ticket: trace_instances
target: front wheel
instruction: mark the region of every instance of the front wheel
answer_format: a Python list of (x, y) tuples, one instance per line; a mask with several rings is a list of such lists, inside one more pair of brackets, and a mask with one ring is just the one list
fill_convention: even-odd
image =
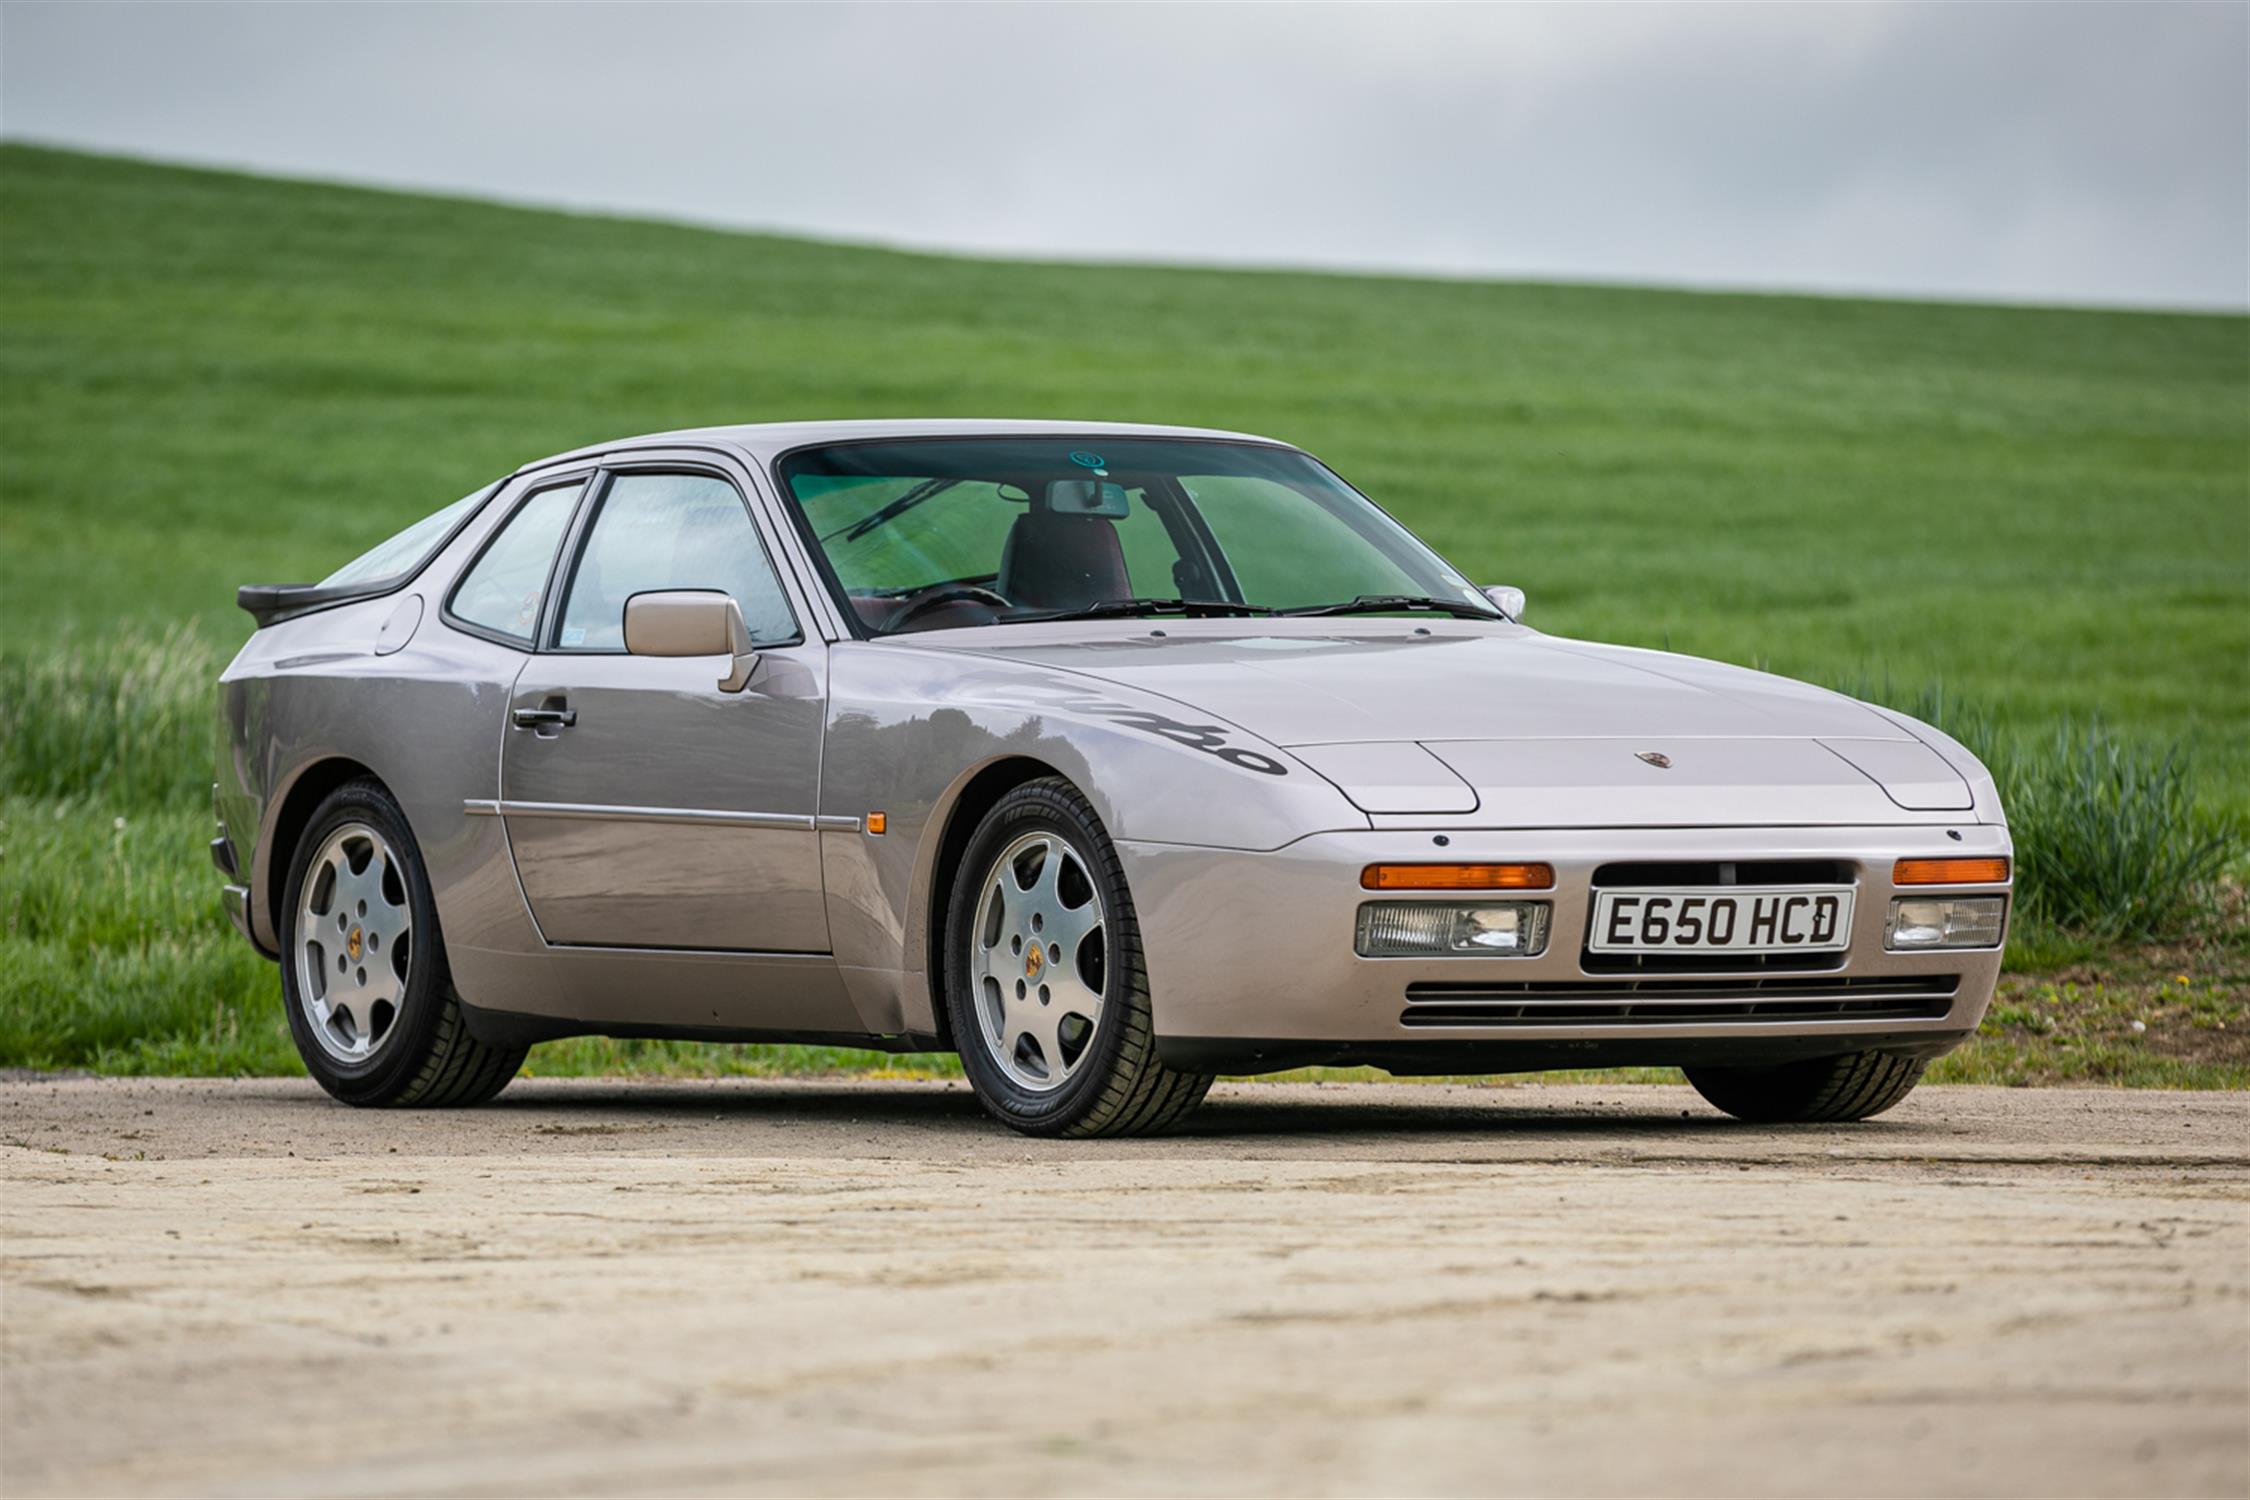
[(1691, 1067), (1684, 1070), (1689, 1082), (1708, 1102), (1728, 1114), (1753, 1123), (1807, 1123), (1859, 1121), (1883, 1112), (1901, 1102), (1919, 1081), (1929, 1062), (1871, 1050), (1768, 1067)]
[(946, 924), (946, 1001), (954, 1038), (973, 1089), (991, 1114), (1024, 1134), (1079, 1137), (1154, 1133), (1175, 1124), (1201, 1102), (1212, 1079), (1167, 1068), (1156, 1057), (1150, 998), (1137, 925), (1120, 863), (1092, 807), (1077, 789), (1061, 778), (1045, 778), (1009, 791), (977, 826), (956, 873)]
[(318, 806), (291, 860), (282, 908), (283, 990), (292, 1037), (311, 1075), (332, 1096), (350, 1105), (440, 1106), (478, 1104), (496, 1095), (520, 1068), (526, 1049), (491, 1046), (469, 1033), (452, 986), (429, 882), (403, 811), (380, 783), (359, 779), (334, 791)]

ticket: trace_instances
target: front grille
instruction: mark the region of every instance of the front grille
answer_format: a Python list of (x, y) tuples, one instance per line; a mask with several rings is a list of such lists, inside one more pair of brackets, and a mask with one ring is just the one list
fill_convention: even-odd
[[(1609, 863), (1596, 868), (1590, 880), (1594, 890), (1746, 886), (1827, 886), (1856, 884), (1856, 869), (1849, 861), (1821, 859), (1792, 860), (1692, 861)], [(1846, 956), (1843, 951), (1752, 954), (1700, 953), (1600, 953), (1583, 947), (1579, 956), (1584, 973), (1606, 975), (1689, 975), (1703, 973), (1811, 973), (1842, 968)]]
[(1780, 977), (1719, 980), (1644, 979), (1478, 983), (1423, 982), (1409, 985), (1400, 1024), (1411, 1027), (1644, 1025), (1723, 1022), (1780, 1023), (1813, 1020), (1936, 1020), (1949, 1015), (1960, 977), (1951, 974), (1895, 977)]

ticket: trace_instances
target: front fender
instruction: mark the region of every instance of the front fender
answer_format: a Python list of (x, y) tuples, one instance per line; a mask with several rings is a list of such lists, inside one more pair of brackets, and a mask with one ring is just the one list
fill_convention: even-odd
[[(901, 1031), (936, 1029), (925, 964), (944, 834), (966, 791), (997, 763), (1016, 760), (1066, 777), (1089, 798), (1114, 841), (1250, 850), (1274, 850), (1314, 832), (1367, 828), (1370, 821), (1330, 784), (1281, 749), (1179, 702), (1056, 668), (844, 642), (832, 651), (830, 712), (821, 785), (824, 873), (835, 953), (863, 1006), (896, 1014)], [(882, 812), (887, 831), (878, 837), (864, 831), (864, 818)]]
[(2007, 820), (1994, 776), (1978, 757), (1957, 740), (1931, 725), (1894, 710), (1870, 704), (1869, 708), (1925, 744), (1951, 766), (1969, 784), (1976, 821), (2006, 827)]

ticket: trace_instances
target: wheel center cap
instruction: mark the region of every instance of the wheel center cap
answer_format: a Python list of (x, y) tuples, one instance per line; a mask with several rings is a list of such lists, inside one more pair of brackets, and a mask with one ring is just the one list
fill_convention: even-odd
[(1025, 970), (1027, 977), (1037, 979), (1045, 963), (1044, 950), (1039, 944), (1034, 943), (1029, 948), (1025, 962)]
[(347, 952), (352, 961), (357, 961), (361, 955), (363, 947), (363, 929), (355, 926), (351, 931), (347, 939)]

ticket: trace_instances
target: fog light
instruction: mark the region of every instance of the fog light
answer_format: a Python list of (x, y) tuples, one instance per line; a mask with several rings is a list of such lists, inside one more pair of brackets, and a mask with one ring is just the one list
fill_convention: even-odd
[(1890, 904), (1885, 946), (1892, 951), (1997, 947), (2002, 939), (2006, 902), (2003, 896), (1981, 896), (1953, 898), (1896, 898)]
[(1546, 902), (1465, 903), (1377, 902), (1359, 907), (1355, 951), (1367, 957), (1444, 956), (1527, 957), (1544, 952), (1552, 907)]

